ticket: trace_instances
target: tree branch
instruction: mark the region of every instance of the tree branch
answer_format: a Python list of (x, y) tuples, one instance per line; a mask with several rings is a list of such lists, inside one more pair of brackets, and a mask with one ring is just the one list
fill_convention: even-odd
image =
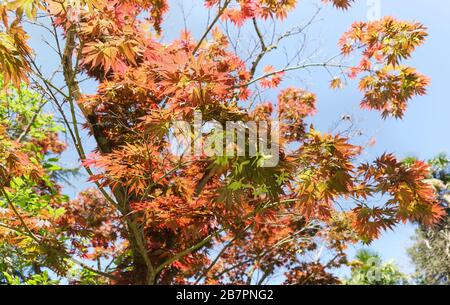
[(218, 13), (214, 19), (210, 24), (198, 42), (196, 46), (193, 51), (193, 56), (197, 52), (203, 42), (206, 38), (209, 33), (220, 18), (223, 14), (225, 10), (231, 2), (231, 0), (225, 0), (225, 2), (222, 8), (220, 8)]

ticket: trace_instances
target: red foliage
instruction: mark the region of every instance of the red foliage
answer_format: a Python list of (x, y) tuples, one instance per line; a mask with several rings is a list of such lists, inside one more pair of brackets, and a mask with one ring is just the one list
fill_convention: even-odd
[[(107, 258), (114, 259), (114, 283), (248, 283), (252, 283), (254, 272), (260, 272), (264, 278), (283, 268), (288, 284), (335, 283), (336, 279), (325, 270), (345, 262), (344, 250), (349, 243), (360, 241), (369, 242), (399, 222), (416, 221), (431, 225), (443, 215), (432, 188), (422, 181), (429, 175), (426, 165), (418, 161), (408, 165), (398, 161), (393, 155), (385, 154), (372, 163), (358, 164), (362, 149), (343, 136), (319, 133), (305, 121), (316, 112), (316, 95), (299, 88), (282, 89), (278, 96), (278, 109), (272, 101), (249, 109), (243, 106), (251, 96), (250, 85), (271, 89), (280, 88), (284, 71), (267, 66), (261, 78), (253, 78), (244, 60), (230, 48), (226, 35), (217, 29), (200, 41), (195, 41), (188, 32), (182, 32), (178, 39), (164, 44), (156, 38), (168, 7), (166, 1), (117, 0), (109, 1), (82, 1), (70, 11), (62, 9), (62, 4), (48, 0), (47, 7), (56, 24), (68, 36), (73, 34), (78, 68), (99, 83), (96, 94), (83, 96), (77, 101), (86, 116), (86, 125), (98, 143), (97, 152), (82, 163), (87, 167), (93, 167), (96, 172), (89, 180), (97, 183), (104, 194), (88, 191), (63, 206), (67, 212), (58, 222), (58, 232), (70, 239), (73, 252), (88, 259)], [(424, 93), (429, 80), (411, 68), (400, 65), (424, 40), (426, 33), (423, 25), (386, 18), (375, 22), (355, 23), (339, 42), (343, 56), (362, 49), (362, 60), (348, 72), (353, 78), (361, 75), (360, 88), (364, 93), (362, 107), (379, 110), (383, 116), (402, 117), (411, 98)], [(180, 157), (170, 150), (169, 125), (176, 120), (194, 121), (194, 111), (202, 111), (204, 121), (215, 120), (223, 125), (230, 121), (244, 122), (269, 120), (277, 108), (281, 126), (279, 164), (270, 168), (260, 167), (261, 156), (212, 157), (184, 155)], [(205, 7), (218, 12), (217, 16), (240, 27), (249, 19), (284, 19), (296, 5), (296, 0), (206, 0)], [(8, 156), (0, 173), (7, 183), (10, 176), (23, 174), (29, 161), (19, 150), (18, 154)], [(321, 241), (337, 256), (327, 264), (304, 262), (302, 254), (314, 251)], [(346, 10), (353, 1), (334, 0), (332, 5)], [(51, 145), (42, 145), (45, 151), (62, 150), (53, 141)], [(387, 200), (376, 207), (369, 201), (375, 197)], [(341, 87), (340, 81), (334, 80), (331, 87)], [(39, 168), (30, 168), (31, 172), (38, 176)], [(148, 34), (149, 23), (154, 33)], [(375, 71), (375, 64), (384, 67)], [(113, 198), (104, 198), (109, 191)], [(346, 204), (341, 212), (340, 203)]]

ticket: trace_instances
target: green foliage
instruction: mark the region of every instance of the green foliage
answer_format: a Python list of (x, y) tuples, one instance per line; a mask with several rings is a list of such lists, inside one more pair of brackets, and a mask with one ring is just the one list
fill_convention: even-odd
[(38, 274), (34, 274), (24, 281), (22, 280), (17, 276), (13, 276), (5, 272), (3, 274), (7, 282), (7, 284), (12, 285), (55, 285), (59, 283), (59, 281), (57, 280), (52, 280), (49, 275), (47, 271)]
[[(12, 86), (0, 92), (0, 125), (4, 127), (9, 137), (19, 142), (23, 145), (22, 150), (31, 155), (31, 161), (37, 164), (41, 164), (45, 170), (45, 174), (40, 178), (45, 184), (44, 189), (37, 193), (37, 188), (41, 187), (40, 183), (26, 177), (13, 177), (9, 186), (11, 192), (14, 193), (14, 203), (24, 210), (31, 212), (36, 212), (44, 208), (46, 208), (50, 199), (56, 199), (54, 196), (58, 191), (54, 178), (59, 176), (60, 172), (64, 171), (59, 164), (59, 154), (65, 148), (64, 144), (55, 140), (55, 136), (64, 130), (60, 125), (56, 123), (53, 114), (43, 112), (46, 101), (37, 93), (27, 88), (23, 83), (19, 91)], [(5, 198), (0, 198), (0, 207), (6, 207), (6, 203)], [(63, 195), (57, 200), (68, 200)], [(0, 76), (0, 87), (2, 80)]]
[(104, 278), (100, 276), (96, 273), (84, 268), (80, 268), (76, 266), (72, 266), (74, 267), (69, 271), (69, 281), (71, 284), (82, 285), (106, 285), (107, 283)]
[(392, 261), (383, 263), (379, 254), (368, 250), (359, 250), (355, 259), (351, 264), (352, 268), (350, 278), (345, 280), (344, 283), (348, 285), (399, 285), (407, 283), (407, 278)]
[(49, 272), (46, 270), (41, 270), (40, 265), (26, 258), (27, 257), (23, 250), (6, 244), (0, 244), (0, 284), (19, 285), (51, 285), (58, 284), (59, 280), (51, 279)]
[[(37, 93), (27, 88), (25, 84), (22, 84), (20, 91), (13, 87), (0, 91), (0, 124), (4, 124), (8, 126), (8, 133), (13, 138), (17, 138), (26, 131), (25, 139), (32, 140), (42, 140), (46, 138), (49, 133), (53, 133), (63, 131), (62, 127), (56, 123), (52, 114), (43, 112), (43, 108), (47, 102), (44, 98)], [(3, 86), (1, 76), (0, 78), (0, 86)]]
[[(29, 89), (23, 83), (19, 91), (11, 86), (0, 92), (0, 127), (3, 132), (0, 138), (0, 147), (14, 157), (14, 151), (10, 152), (12, 147), (18, 147), (31, 163), (42, 168), (39, 179), (30, 175), (19, 175), (6, 179), (2, 176), (0, 199), (0, 235), (3, 239), (0, 245), (0, 284), (20, 284), (33, 285), (54, 284), (58, 282), (50, 278), (52, 273), (45, 269), (52, 265), (48, 263), (50, 256), (42, 245), (37, 245), (30, 236), (22, 235), (24, 228), (19, 228), (17, 218), (11, 214), (11, 202), (20, 215), (26, 215), (26, 220), (29, 225), (35, 224), (34, 231), (39, 233), (43, 238), (50, 237), (50, 233), (45, 229), (49, 226), (49, 219), (57, 219), (65, 213), (63, 208), (52, 208), (55, 204), (69, 200), (60, 193), (60, 188), (57, 182), (63, 170), (59, 164), (59, 154), (64, 150), (65, 145), (57, 139), (58, 134), (64, 130), (56, 123), (53, 115), (44, 111), (46, 101), (37, 93)], [(24, 166), (28, 164), (19, 164)]]

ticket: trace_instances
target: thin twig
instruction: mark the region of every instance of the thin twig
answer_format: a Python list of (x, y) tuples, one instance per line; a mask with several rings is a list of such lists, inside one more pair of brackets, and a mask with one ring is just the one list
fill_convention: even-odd
[(214, 19), (210, 24), (198, 42), (196, 46), (193, 51), (194, 56), (195, 54), (198, 50), (203, 42), (206, 38), (209, 33), (220, 18), (223, 14), (228, 6), (230, 4), (231, 0), (226, 0), (222, 8), (220, 8), (218, 13)]

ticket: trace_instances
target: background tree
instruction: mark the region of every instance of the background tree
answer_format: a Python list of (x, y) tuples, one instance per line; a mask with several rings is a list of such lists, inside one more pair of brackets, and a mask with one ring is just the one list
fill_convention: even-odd
[[(60, 192), (60, 187), (57, 182), (66, 177), (67, 172), (57, 165), (59, 155), (66, 147), (64, 143), (59, 141), (58, 134), (63, 128), (55, 123), (52, 115), (43, 111), (43, 107), (47, 102), (43, 97), (29, 89), (23, 84), (18, 91), (12, 87), (8, 87), (0, 93), (0, 122), (1, 134), (0, 139), (1, 161), (0, 230), (0, 282), (7, 283), (15, 283), (42, 284), (51, 283), (47, 270), (41, 270), (42, 266), (58, 266), (57, 259), (50, 248), (37, 247), (32, 239), (37, 238), (31, 230), (41, 231), (40, 238), (46, 239), (48, 235), (44, 233), (64, 211), (60, 208), (54, 208), (57, 203), (67, 200)], [(56, 250), (57, 241), (47, 240), (54, 245)]]
[(434, 187), (439, 194), (442, 206), (446, 209), (447, 214), (436, 226), (429, 228), (421, 226), (417, 229), (415, 239), (415, 244), (408, 252), (416, 268), (416, 279), (419, 283), (426, 284), (450, 284), (450, 278), (450, 211), (449, 207), (450, 201), (450, 160), (446, 154), (441, 154), (429, 161), (432, 168), (431, 178), (428, 180)]
[[(205, 0), (205, 6), (211, 17), (205, 30), (195, 40), (188, 29), (180, 29), (180, 38), (169, 41), (162, 39), (164, 15), (169, 9), (167, 1), (117, 0), (109, 1), (87, 0), (20, 0), (1, 4), (0, 68), (7, 84), (18, 86), (24, 80), (56, 109), (82, 165), (96, 187), (82, 192), (72, 201), (53, 191), (56, 200), (45, 200), (46, 208), (32, 201), (20, 202), (20, 185), (54, 185), (45, 166), (46, 151), (28, 150), (22, 138), (4, 132), (1, 179), (6, 236), (1, 240), (31, 254), (40, 267), (47, 268), (67, 278), (76, 264), (79, 272), (72, 282), (145, 284), (202, 283), (236, 283), (261, 284), (282, 271), (287, 284), (328, 283), (337, 281), (328, 270), (345, 262), (344, 251), (347, 245), (358, 241), (369, 242), (399, 222), (417, 221), (430, 226), (444, 214), (432, 187), (423, 181), (428, 175), (428, 166), (420, 161), (402, 163), (392, 154), (384, 154), (372, 162), (359, 160), (364, 147), (353, 144), (344, 134), (326, 134), (315, 129), (307, 120), (315, 113), (316, 95), (302, 88), (282, 87), (285, 74), (313, 67), (336, 71), (330, 83), (333, 88), (341, 87), (345, 78), (359, 78), (359, 86), (363, 94), (362, 107), (379, 111), (383, 117), (401, 118), (413, 96), (425, 94), (429, 79), (403, 63), (424, 41), (427, 34), (423, 24), (400, 21), (390, 17), (376, 21), (355, 23), (339, 40), (340, 54), (320, 62), (295, 62), (299, 53), (283, 67), (260, 67), (263, 58), (282, 49), (283, 43), (302, 34), (307, 25), (284, 29), (282, 20), (298, 5), (296, 0)], [(281, 125), (278, 156), (258, 149), (256, 155), (233, 156), (177, 155), (170, 150), (170, 127), (172, 122), (181, 120), (194, 123), (197, 110), (202, 113), (204, 121), (214, 120), (223, 126), (230, 121), (267, 121), (269, 130), (274, 126), (270, 119), (277, 115)], [(30, 24), (48, 33), (52, 40), (47, 41), (60, 66), (51, 74), (46, 74), (36, 59), (41, 55), (28, 47), (24, 24)], [(256, 44), (250, 56), (240, 53), (238, 44), (243, 28)], [(96, 144), (95, 154), (87, 153), (80, 124), (86, 127)], [(81, 86), (86, 79), (98, 83), (96, 94), (82, 94)], [(340, 9), (348, 9), (353, 0), (334, 0), (329, 2)], [(265, 91), (278, 93), (278, 99), (260, 103)], [(272, 25), (274, 36), (264, 35), (260, 24)], [(263, 167), (264, 162), (271, 159), (281, 160), (275, 167)], [(385, 202), (375, 205), (371, 200), (382, 195)], [(44, 132), (45, 137), (56, 140), (55, 132)], [(345, 58), (350, 55), (358, 57), (356, 64)], [(189, 133), (194, 138), (200, 136), (193, 130)], [(320, 255), (324, 249), (330, 254), (325, 257)]]
[(365, 249), (358, 251), (354, 259), (350, 264), (352, 266), (351, 273), (351, 277), (343, 282), (346, 284), (351, 285), (400, 285), (408, 283), (406, 275), (402, 273), (396, 265), (392, 262), (383, 263), (379, 254)]

